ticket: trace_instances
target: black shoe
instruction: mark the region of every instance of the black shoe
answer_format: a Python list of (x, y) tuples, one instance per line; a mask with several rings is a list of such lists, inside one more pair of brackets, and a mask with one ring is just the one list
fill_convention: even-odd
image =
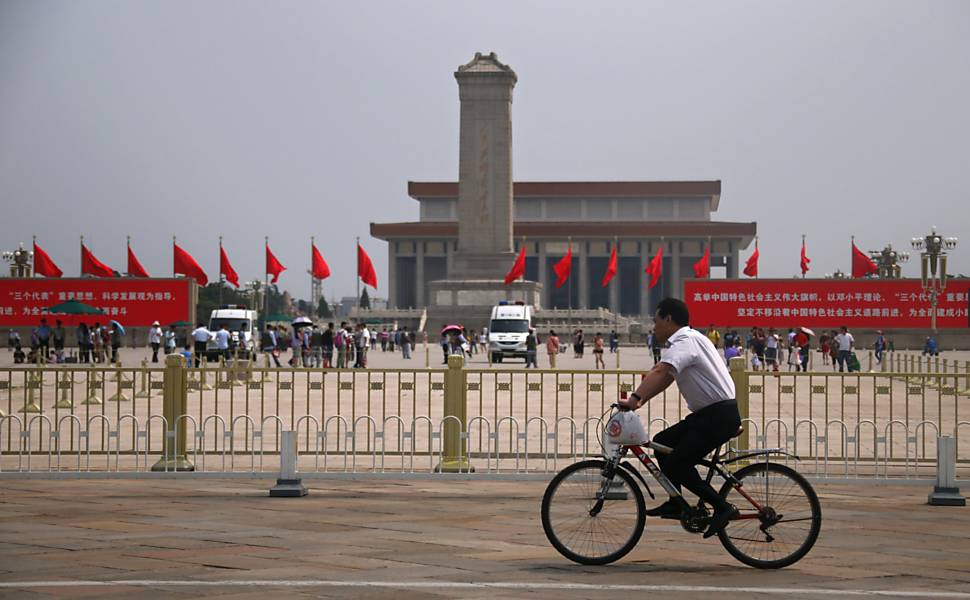
[(683, 511), (683, 507), (681, 503), (677, 502), (673, 499), (669, 499), (657, 507), (645, 511), (646, 516), (674, 519), (679, 519)]
[(707, 529), (702, 536), (706, 539), (715, 535), (724, 528), (731, 519), (739, 516), (740, 514), (737, 508), (730, 503), (716, 510), (712, 516)]

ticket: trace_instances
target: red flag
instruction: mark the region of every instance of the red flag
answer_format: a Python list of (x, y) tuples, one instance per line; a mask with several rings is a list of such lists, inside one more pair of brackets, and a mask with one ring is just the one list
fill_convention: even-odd
[(328, 265), (314, 244), (311, 245), (312, 251), (312, 276), (317, 279), (321, 280), (329, 277), (331, 273)]
[(206, 286), (208, 283), (208, 279), (204, 271), (190, 254), (185, 251), (173, 242), (174, 265), (173, 272), (177, 274), (181, 274), (193, 278), (201, 286)]
[(806, 248), (804, 240), (801, 248), (800, 265), (802, 275), (805, 275), (808, 271), (811, 260), (807, 257), (806, 252)]
[(616, 274), (617, 268), (617, 264), (616, 245), (614, 244), (610, 258), (607, 267), (606, 271), (602, 279), (601, 287), (606, 287)]
[(265, 273), (273, 276), (271, 283), (277, 283), (279, 276), (286, 268), (278, 260), (272, 252), (267, 243), (265, 249), (265, 259), (266, 264)]
[(365, 284), (377, 289), (377, 277), (374, 267), (370, 258), (358, 242), (357, 249), (357, 265), (358, 275)]
[(33, 244), (34, 262), (34, 273), (47, 277), (57, 278), (61, 277), (63, 273), (52, 260), (46, 252), (35, 243)]
[(867, 256), (863, 252), (857, 248), (853, 241), (852, 246), (852, 278), (860, 278), (870, 274), (878, 272), (878, 266)]
[(747, 259), (743, 273), (750, 277), (757, 277), (758, 273), (758, 260), (760, 255), (757, 240), (756, 242), (756, 246), (752, 255)]
[(651, 276), (651, 280), (647, 289), (651, 289), (656, 286), (662, 275), (662, 266), (663, 246), (661, 245), (658, 249), (657, 253), (653, 259), (650, 262), (644, 272)]
[(697, 262), (693, 264), (694, 273), (696, 278), (708, 278), (710, 273), (710, 246), (708, 245), (703, 256)]
[(557, 277), (555, 284), (557, 289), (562, 287), (570, 275), (571, 271), (572, 256), (571, 251), (571, 245), (570, 245), (565, 256), (556, 263), (554, 264), (553, 269)]
[(127, 255), (128, 253), (128, 259), (127, 272), (129, 276), (146, 278), (150, 277), (133, 252), (130, 246), (128, 246)]
[(510, 284), (524, 275), (525, 271), (526, 250), (524, 243), (517, 257), (514, 262), (512, 267), (505, 277), (504, 282), (506, 285)]
[(83, 244), (81, 244), (81, 275), (93, 275), (99, 277), (114, 277), (114, 271), (109, 267), (97, 259), (89, 249)]
[(230, 262), (227, 254), (223, 247), (220, 244), (220, 275), (225, 277), (226, 281), (238, 288), (239, 286), (239, 282), (238, 275), (232, 266)]

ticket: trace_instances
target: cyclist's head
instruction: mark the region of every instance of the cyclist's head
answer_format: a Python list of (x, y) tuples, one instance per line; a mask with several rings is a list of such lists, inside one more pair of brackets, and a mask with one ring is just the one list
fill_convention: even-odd
[(655, 331), (658, 338), (664, 342), (675, 332), (682, 327), (689, 325), (689, 312), (685, 303), (681, 300), (676, 298), (669, 297), (664, 299), (658, 304), (654, 320), (655, 322)]

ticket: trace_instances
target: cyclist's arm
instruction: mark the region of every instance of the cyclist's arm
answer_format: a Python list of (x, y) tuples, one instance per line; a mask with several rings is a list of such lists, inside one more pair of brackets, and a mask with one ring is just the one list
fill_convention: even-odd
[(651, 369), (644, 377), (635, 392), (640, 399), (639, 402), (631, 396), (626, 399), (620, 399), (618, 403), (630, 409), (635, 410), (647, 402), (653, 397), (661, 393), (674, 382), (673, 372), (673, 368), (669, 363), (660, 362)]

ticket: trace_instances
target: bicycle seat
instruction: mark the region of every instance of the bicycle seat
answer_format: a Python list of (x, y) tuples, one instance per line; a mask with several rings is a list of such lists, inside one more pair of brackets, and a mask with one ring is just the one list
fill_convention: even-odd
[(736, 432), (732, 437), (738, 437), (744, 432), (744, 428), (742, 424), (741, 426), (739, 426)]

